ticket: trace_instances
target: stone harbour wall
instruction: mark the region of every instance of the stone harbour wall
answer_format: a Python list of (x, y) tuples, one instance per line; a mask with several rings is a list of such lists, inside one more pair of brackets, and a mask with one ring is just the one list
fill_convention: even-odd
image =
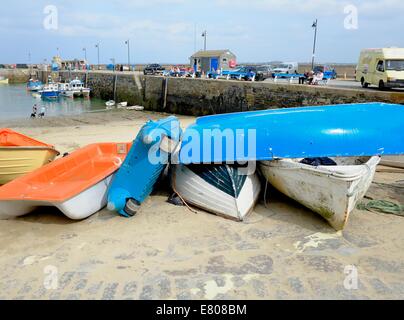
[[(154, 76), (145, 76), (140, 73), (100, 72), (60, 72), (51, 74), (54, 79), (63, 81), (78, 78), (85, 82), (92, 90), (92, 96), (106, 100), (114, 100), (118, 102), (127, 101), (129, 105), (143, 105), (147, 110), (197, 116), (273, 108), (282, 108), (351, 103), (379, 102), (404, 104), (404, 93), (400, 92), (338, 88), (333, 87), (281, 84), (266, 82), (252, 82), (180, 78), (166, 78)], [(49, 73), (39, 72), (38, 76), (41, 80), (45, 81)]]

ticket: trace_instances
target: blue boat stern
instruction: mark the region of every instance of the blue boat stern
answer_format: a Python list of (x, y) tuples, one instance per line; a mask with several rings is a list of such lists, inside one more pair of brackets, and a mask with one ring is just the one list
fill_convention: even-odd
[(179, 146), (182, 133), (179, 121), (176, 117), (172, 116), (159, 121), (150, 121), (144, 125), (135, 140), (130, 151), (121, 167), (116, 174), (113, 180), (108, 193), (108, 210), (117, 212), (124, 217), (130, 217), (136, 214), (142, 204), (151, 193), (155, 184), (166, 166), (169, 163), (171, 151), (165, 147), (167, 139), (174, 145), (174, 149)]

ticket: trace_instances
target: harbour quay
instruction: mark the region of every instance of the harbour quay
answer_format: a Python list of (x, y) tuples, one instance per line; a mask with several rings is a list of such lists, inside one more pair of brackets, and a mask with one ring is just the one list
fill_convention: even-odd
[(383, 91), (359, 88), (353, 81), (335, 80), (334, 84), (326, 86), (315, 86), (292, 84), (282, 82), (276, 83), (270, 81), (258, 82), (232, 81), (205, 79), (179, 78), (155, 76), (145, 76), (139, 72), (79, 71), (61, 71), (57, 72), (41, 71), (36, 71), (38, 79), (46, 80), (49, 76), (62, 81), (72, 78), (79, 78), (87, 86), (92, 88), (92, 95), (96, 98), (100, 98), (104, 100), (127, 101), (131, 105), (144, 105), (146, 110), (196, 116), (277, 108), (355, 103), (378, 102), (404, 104), (404, 92), (399, 90)]

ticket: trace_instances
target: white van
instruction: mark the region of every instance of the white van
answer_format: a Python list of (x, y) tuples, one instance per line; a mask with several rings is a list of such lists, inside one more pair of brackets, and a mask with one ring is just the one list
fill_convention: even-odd
[(361, 82), (362, 86), (365, 88), (371, 85), (377, 86), (382, 90), (386, 88), (404, 88), (404, 48), (384, 48), (382, 49), (367, 49), (362, 51), (360, 57), (356, 72), (356, 80)]
[(298, 67), (299, 67), (297, 62), (285, 62), (275, 66), (274, 70), (273, 68), (273, 73), (280, 74), (297, 74), (298, 72)]

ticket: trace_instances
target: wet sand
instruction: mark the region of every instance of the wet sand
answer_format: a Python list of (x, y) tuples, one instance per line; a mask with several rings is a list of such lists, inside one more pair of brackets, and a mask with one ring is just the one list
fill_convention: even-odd
[[(267, 208), (262, 199), (244, 224), (230, 221), (200, 211), (196, 214), (183, 207), (176, 207), (166, 202), (171, 190), (163, 183), (145, 203), (137, 216), (131, 219), (124, 219), (104, 209), (87, 220), (72, 222), (53, 208), (42, 208), (25, 217), (0, 222), (0, 299), (314, 299), (404, 299), (404, 217), (355, 210), (346, 229), (337, 233), (317, 215), (271, 189)], [(92, 142), (131, 141), (147, 118), (157, 119), (166, 115), (131, 111), (114, 111), (76, 116), (30, 121), (0, 122), (0, 127), (9, 127), (54, 145), (64, 154)], [(378, 172), (366, 198), (391, 200), (404, 205), (404, 173)], [(349, 279), (343, 271), (353, 270), (348, 266), (356, 266), (358, 273), (358, 289), (349, 290)], [(193, 117), (180, 117), (183, 127), (193, 122)]]

